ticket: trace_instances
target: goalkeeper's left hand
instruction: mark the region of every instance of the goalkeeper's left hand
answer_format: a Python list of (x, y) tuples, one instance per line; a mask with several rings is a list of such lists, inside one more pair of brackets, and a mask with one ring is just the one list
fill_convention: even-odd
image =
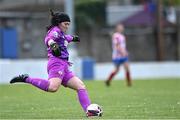
[(75, 42), (80, 42), (80, 38), (76, 35), (74, 35), (72, 41)]

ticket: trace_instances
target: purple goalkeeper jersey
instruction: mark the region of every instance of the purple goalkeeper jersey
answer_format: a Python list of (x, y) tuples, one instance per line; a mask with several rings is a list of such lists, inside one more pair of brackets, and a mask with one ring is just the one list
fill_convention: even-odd
[(66, 59), (70, 58), (69, 57), (69, 54), (67, 50), (67, 47), (68, 43), (72, 41), (73, 37), (70, 35), (64, 35), (66, 34), (62, 31), (61, 30), (61, 29), (56, 26), (54, 27), (52, 27), (47, 33), (45, 39), (45, 44), (47, 45), (48, 49), (47, 48), (48, 52), (48, 57), (51, 58), (49, 57), (54, 57), (52, 54), (52, 52), (49, 45), (48, 46), (48, 41), (50, 40), (54, 40), (61, 48), (61, 56), (59, 56), (59, 58)]

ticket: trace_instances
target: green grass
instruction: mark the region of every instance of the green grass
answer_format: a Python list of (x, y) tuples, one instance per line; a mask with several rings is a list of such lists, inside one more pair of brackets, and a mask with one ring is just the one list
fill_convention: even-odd
[[(112, 86), (108, 87), (105, 86), (103, 81), (85, 81), (91, 100), (94, 103), (100, 104), (102, 106), (104, 113), (102, 119), (180, 119), (180, 79), (173, 79), (157, 80), (133, 80), (133, 86), (129, 88), (125, 86), (125, 81), (113, 81)], [(30, 85), (24, 84), (16, 84), (12, 85), (0, 85), (0, 119), (86, 119), (85, 115), (83, 112), (77, 99), (76, 92), (67, 88), (61, 87), (58, 92), (54, 93), (47, 93), (40, 90)]]

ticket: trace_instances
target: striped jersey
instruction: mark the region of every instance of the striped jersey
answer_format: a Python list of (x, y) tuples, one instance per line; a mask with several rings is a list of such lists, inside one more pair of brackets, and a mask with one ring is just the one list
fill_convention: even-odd
[(123, 49), (126, 51), (126, 40), (124, 35), (120, 33), (117, 32), (113, 34), (112, 37), (112, 47), (113, 51), (112, 56), (113, 59), (122, 58), (124, 58), (124, 56), (122, 56), (121, 52), (117, 49), (117, 45), (118, 45)]

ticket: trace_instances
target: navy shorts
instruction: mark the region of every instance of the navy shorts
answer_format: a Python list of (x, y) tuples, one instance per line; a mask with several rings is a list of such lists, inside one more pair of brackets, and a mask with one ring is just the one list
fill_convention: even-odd
[(120, 58), (114, 59), (112, 60), (115, 65), (118, 66), (122, 64), (123, 64), (123, 63), (128, 61), (128, 57), (123, 57), (125, 58)]

